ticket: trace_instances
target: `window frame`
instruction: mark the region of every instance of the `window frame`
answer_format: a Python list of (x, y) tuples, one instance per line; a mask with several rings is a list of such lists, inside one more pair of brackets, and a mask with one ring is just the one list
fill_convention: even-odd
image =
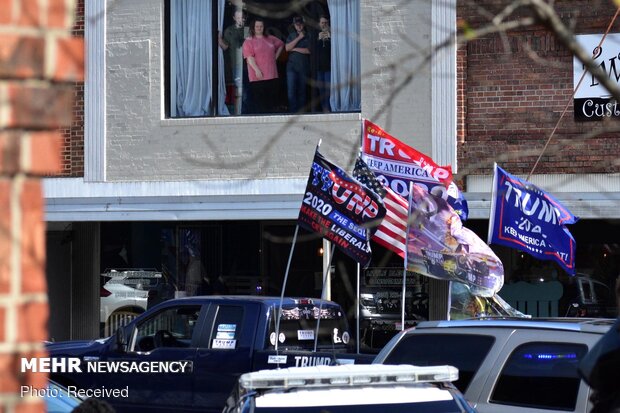
[[(193, 303), (195, 304), (189, 304), (169, 306), (165, 307), (148, 317), (136, 323), (132, 329), (131, 338), (129, 341), (130, 344), (127, 352), (134, 353), (144, 353), (152, 351), (158, 348), (178, 348), (176, 347), (153, 347), (153, 349), (145, 351), (137, 348), (139, 340), (139, 335), (142, 327), (146, 324), (151, 322), (155, 319), (162, 316), (162, 314), (172, 311), (177, 311), (182, 308), (195, 308), (197, 311), (197, 317), (194, 324), (189, 344), (186, 348), (191, 348), (196, 347), (196, 342), (200, 334), (204, 310), (202, 305)], [(155, 335), (156, 331), (150, 336), (152, 337)], [(142, 338), (146, 337), (148, 335), (144, 335)], [(177, 347), (181, 349), (185, 347)]]
[[(206, 119), (236, 118), (254, 116), (264, 117), (274, 116), (325, 115), (329, 117), (340, 114), (361, 114), (361, 76), (357, 76), (354, 87), (359, 97), (358, 107), (326, 113), (322, 112), (317, 86), (311, 84), (316, 78), (315, 62), (311, 62), (312, 71), (309, 77), (307, 101), (311, 107), (309, 111), (302, 113), (291, 113), (287, 110), (274, 111), (273, 113), (262, 113), (220, 114), (220, 110), (212, 107), (227, 104), (219, 102), (220, 84), (218, 64), (212, 66), (212, 77), (211, 84), (218, 84), (218, 87), (213, 88), (209, 106), (210, 114), (198, 115), (184, 115), (174, 114), (173, 97), (176, 87), (173, 80), (175, 75), (175, 53), (172, 48), (173, 38), (173, 4), (174, 0), (164, 0), (163, 43), (163, 66), (164, 72), (163, 83), (164, 87), (163, 96), (163, 120)], [(235, 6), (229, 1), (224, 2), (225, 11), (219, 13), (219, 1), (212, 0), (211, 5), (212, 27), (219, 27), (218, 15), (223, 13), (224, 17), (221, 33), (230, 25), (230, 14), (229, 10)], [(306, 24), (310, 33), (319, 35), (318, 22), (320, 15), (327, 14), (330, 18), (331, 24), (331, 11), (327, 5), (327, 0), (313, 0), (319, 7), (323, 7), (323, 11), (318, 11), (317, 5), (312, 13), (316, 14), (316, 28)], [(281, 71), (279, 78), (282, 84), (281, 107), (288, 107), (286, 96), (286, 62), (283, 62), (284, 72)], [(219, 61), (221, 49), (218, 44), (217, 37), (218, 29), (212, 32), (212, 61)], [(359, 8), (359, 20), (357, 24), (357, 32), (352, 38), (357, 39), (361, 30), (361, 2), (357, 0), (348, 0)], [(282, 19), (279, 26), (284, 26), (295, 13), (294, 0), (289, 0), (287, 4), (292, 11), (289, 16)], [(361, 75), (361, 47), (358, 46), (357, 65)], [(283, 41), (286, 42), (286, 37), (288, 33), (284, 33)], [(307, 7), (301, 10), (307, 14)], [(245, 22), (250, 21), (249, 16)], [(292, 24), (288, 24), (288, 30)], [(215, 106), (212, 102), (218, 102)], [(223, 89), (226, 90), (226, 83)]]
[[(461, 393), (465, 394), (474, 382), (474, 379), (482, 367), (492, 354), (495, 354), (496, 348), (496, 342), (499, 338), (492, 334), (487, 334), (448, 332), (436, 332), (430, 331), (417, 334), (411, 334), (405, 335), (397, 344), (395, 348), (412, 347), (405, 342), (412, 340), (427, 339), (436, 339), (440, 338), (450, 343), (455, 343), (459, 339), (466, 337), (473, 340), (478, 339), (478, 345), (484, 344), (487, 348), (479, 354), (482, 356), (477, 361), (477, 365), (466, 382), (462, 382), (464, 376), (459, 373), (459, 379), (452, 383), (458, 388)], [(416, 361), (403, 359), (403, 354), (400, 354), (398, 359), (396, 360), (396, 364), (416, 364), (423, 365)], [(458, 364), (442, 360), (439, 362), (429, 362), (425, 365), (447, 364), (454, 365), (461, 373), (462, 369)], [(382, 364), (395, 364), (389, 360), (394, 356), (394, 349), (382, 360)], [(472, 362), (471, 358), (466, 360), (468, 364)], [(447, 347), (453, 347), (451, 344)], [(410, 353), (410, 349), (406, 350)]]

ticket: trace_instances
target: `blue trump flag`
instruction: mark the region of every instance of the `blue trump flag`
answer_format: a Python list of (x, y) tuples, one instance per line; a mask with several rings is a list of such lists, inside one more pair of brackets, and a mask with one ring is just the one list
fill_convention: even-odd
[(324, 238), (334, 243), (339, 249), (359, 263), (364, 267), (368, 266), (371, 260), (371, 249), (369, 239), (369, 230), (377, 226), (385, 216), (386, 212), (381, 197), (322, 156), (317, 150), (315, 154), (303, 199), (298, 219), (298, 224), (309, 231), (318, 233)]
[(555, 260), (568, 274), (575, 275), (575, 256), (576, 244), (566, 225), (575, 223), (578, 219), (552, 196), (534, 185), (508, 173), (495, 164), (488, 242), (514, 248), (528, 253), (534, 257), (543, 260)]

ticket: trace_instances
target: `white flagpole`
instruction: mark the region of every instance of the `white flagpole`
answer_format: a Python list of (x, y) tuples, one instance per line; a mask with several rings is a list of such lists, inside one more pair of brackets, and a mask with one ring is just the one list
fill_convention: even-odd
[(319, 307), (319, 314), (318, 314), (316, 330), (315, 334), (314, 349), (313, 351), (316, 352), (317, 350), (319, 330), (320, 324), (322, 307), (323, 303), (323, 299), (322, 299), (325, 288), (327, 276), (329, 272), (331, 266), (331, 262), (335, 249), (335, 244), (333, 244), (330, 252), (329, 261), (328, 265), (324, 267), (323, 281), (323, 285), (321, 295), (321, 299)]
[(331, 260), (330, 248), (331, 242), (323, 237), (322, 243), (323, 245), (323, 268), (324, 272), (327, 268), (326, 274), (326, 278), (323, 285), (323, 291), (321, 295), (321, 299), (331, 300), (331, 264), (332, 258)]
[(402, 308), (401, 315), (401, 331), (404, 330), (405, 326), (405, 315), (406, 293), (406, 272), (407, 274), (406, 263), (403, 269), (403, 277), (402, 296), (402, 300), (401, 304)]
[(410, 182), (409, 189), (408, 201), (409, 209), (407, 215), (407, 221), (405, 239), (405, 252), (403, 274), (402, 299), (401, 305), (402, 305), (401, 321), (402, 323), (401, 328), (402, 332), (405, 328), (405, 318), (406, 296), (406, 279), (407, 275), (408, 253), (408, 241), (407, 243), (408, 238), (410, 221), (410, 217), (412, 197), (413, 184), (414, 183)]
[(494, 163), (494, 172), (492, 184), (491, 197), (491, 203), (490, 210), (488, 231), (487, 238), (487, 244), (490, 245), (491, 243), (495, 217), (496, 203), (497, 194), (496, 190), (497, 186), (497, 178), (498, 174), (497, 167), (497, 163)]
[(275, 339), (275, 346), (276, 354), (279, 355), (278, 351), (279, 333), (280, 324), (282, 309), (284, 295), (288, 277), (289, 273), (290, 266), (295, 245), (298, 233), (299, 225), (296, 225), (294, 235), (290, 252), (285, 273), (280, 299), (276, 324)]

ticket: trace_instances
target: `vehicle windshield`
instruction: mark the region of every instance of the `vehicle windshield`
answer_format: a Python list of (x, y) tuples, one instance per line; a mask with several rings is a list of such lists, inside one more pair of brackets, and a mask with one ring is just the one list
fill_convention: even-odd
[[(279, 349), (313, 349), (318, 320), (319, 304), (303, 304), (301, 305), (285, 305), (282, 309), (279, 332)], [(329, 306), (324, 306), (320, 309), (321, 314), (319, 326), (318, 346), (323, 348), (344, 347), (349, 343), (350, 335), (345, 315), (339, 307)], [(269, 333), (267, 337), (267, 348), (274, 348), (276, 333), (276, 315), (275, 308), (271, 315), (269, 325)]]
[(403, 338), (386, 358), (383, 364), (409, 364), (421, 366), (444, 365), (449, 365), (459, 368), (459, 379), (452, 383), (464, 394), (469, 384), (490, 350), (495, 340), (492, 336), (481, 335), (449, 334), (409, 334)]

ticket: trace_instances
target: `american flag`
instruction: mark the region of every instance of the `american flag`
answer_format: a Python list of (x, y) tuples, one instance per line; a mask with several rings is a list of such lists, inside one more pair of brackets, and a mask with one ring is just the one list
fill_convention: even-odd
[(383, 185), (362, 159), (359, 156), (356, 160), (353, 176), (364, 185), (379, 195), (383, 200), (386, 211), (386, 215), (372, 236), (372, 240), (386, 248), (396, 253), (404, 259), (405, 257), (407, 223), (408, 217), (408, 201), (396, 193), (390, 188)]

